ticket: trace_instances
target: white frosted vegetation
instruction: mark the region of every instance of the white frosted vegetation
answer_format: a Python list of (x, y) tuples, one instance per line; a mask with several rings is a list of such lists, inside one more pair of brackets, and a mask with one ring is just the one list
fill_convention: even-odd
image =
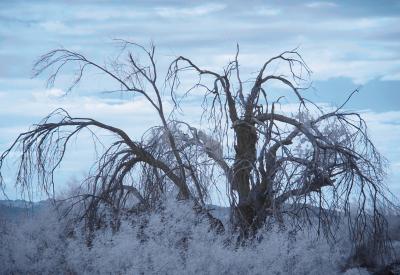
[(369, 274), (366, 269), (346, 268), (351, 249), (346, 235), (338, 236), (334, 246), (329, 245), (324, 238), (317, 238), (316, 232), (310, 229), (295, 233), (289, 228), (283, 229), (275, 228), (268, 230), (262, 230), (257, 239), (245, 246), (240, 246), (226, 234), (217, 235), (210, 230), (208, 222), (192, 211), (190, 205), (168, 199), (159, 210), (149, 214), (135, 215), (123, 220), (119, 231), (114, 233), (106, 226), (96, 231), (91, 247), (87, 247), (87, 240), (82, 223), (73, 223), (71, 219), (58, 219), (59, 211), (47, 209), (36, 216), (17, 221), (7, 221), (3, 219), (1, 225), (0, 252), (0, 264), (2, 273), (61, 274), (71, 272), (81, 274), (343, 274)]

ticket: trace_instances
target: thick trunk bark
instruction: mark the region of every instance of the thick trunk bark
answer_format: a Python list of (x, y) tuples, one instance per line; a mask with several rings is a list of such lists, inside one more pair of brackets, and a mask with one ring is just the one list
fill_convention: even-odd
[(236, 153), (233, 179), (232, 185), (233, 183), (232, 189), (237, 190), (239, 202), (235, 207), (233, 215), (234, 221), (237, 227), (241, 230), (242, 234), (248, 235), (252, 228), (253, 227), (256, 215), (256, 210), (251, 194), (251, 173), (256, 160), (256, 154), (257, 134), (254, 128), (249, 125), (243, 123), (235, 127), (236, 137), (237, 138), (235, 148)]

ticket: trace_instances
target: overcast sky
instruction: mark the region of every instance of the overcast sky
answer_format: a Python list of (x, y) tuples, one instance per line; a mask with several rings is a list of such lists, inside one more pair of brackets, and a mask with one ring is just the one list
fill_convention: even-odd
[[(89, 74), (91, 81), (84, 82), (66, 97), (59, 97), (65, 90), (69, 71), (50, 89), (45, 87), (45, 76), (31, 79), (33, 62), (42, 54), (54, 48), (63, 47), (80, 52), (101, 63), (117, 53), (114, 38), (120, 38), (144, 44), (153, 41), (157, 48), (157, 54), (160, 66), (177, 55), (192, 57), (197, 63), (216, 69), (222, 68), (235, 53), (236, 43), (240, 44), (241, 54), (239, 59), (245, 72), (255, 71), (264, 60), (283, 51), (297, 47), (313, 72), (313, 89), (306, 92), (308, 97), (318, 102), (333, 105), (340, 105), (352, 90), (361, 87), (360, 93), (356, 94), (346, 108), (361, 111), (369, 126), (369, 131), (379, 149), (390, 161), (388, 184), (396, 195), (400, 194), (400, 1), (218, 1), (214, 2), (198, 1), (159, 1), (84, 1), (33, 1), (0, 1), (0, 149), (4, 150), (19, 133), (38, 121), (56, 107), (65, 107), (74, 115), (91, 116), (109, 123), (114, 123), (132, 133), (139, 133), (148, 126), (157, 123), (150, 110), (143, 102), (119, 97), (106, 97), (98, 92), (113, 87), (111, 82), (96, 74)], [(64, 182), (72, 174), (80, 175), (83, 169), (76, 160), (81, 157), (80, 152), (76, 154), (62, 166), (60, 173), (65, 175), (59, 179)]]

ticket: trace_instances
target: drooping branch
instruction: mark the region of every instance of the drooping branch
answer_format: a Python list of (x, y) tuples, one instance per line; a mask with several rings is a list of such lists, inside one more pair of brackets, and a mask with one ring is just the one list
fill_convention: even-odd
[[(140, 45), (123, 40), (121, 40), (122, 44), (124, 50), (129, 50), (130, 47), (138, 48), (146, 54), (150, 63), (149, 69), (137, 62), (130, 51), (127, 52), (128, 59), (125, 65), (114, 66), (114, 72), (106, 66), (102, 66), (95, 62), (90, 60), (78, 53), (63, 49), (54, 50), (42, 56), (34, 65), (35, 76), (40, 74), (49, 69), (54, 67), (54, 72), (49, 78), (48, 84), (52, 85), (64, 66), (70, 63), (77, 63), (79, 67), (78, 73), (69, 89), (70, 90), (78, 83), (80, 82), (86, 67), (91, 66), (99, 70), (119, 83), (122, 91), (130, 93), (136, 93), (145, 97), (148, 102), (154, 107), (168, 135), (170, 145), (175, 158), (179, 165), (178, 169), (180, 173), (179, 177), (181, 178), (182, 185), (186, 185), (185, 180), (186, 176), (183, 167), (183, 162), (176, 146), (176, 142), (173, 136), (168, 129), (168, 123), (165, 115), (161, 93), (157, 85), (157, 72), (156, 63), (154, 57), (155, 48), (152, 44), (149, 50)], [(182, 193), (183, 198), (189, 198), (188, 188), (185, 186)], [(151, 87), (150, 91), (146, 90), (143, 81), (147, 82)], [(124, 71), (124, 67), (130, 67), (132, 71)]]
[[(109, 131), (119, 138), (119, 142), (113, 145), (111, 149), (118, 145), (117, 150), (112, 152), (112, 158), (107, 161), (112, 162), (121, 155), (126, 157), (131, 156), (135, 156), (136, 160), (145, 163), (162, 170), (171, 181), (178, 187), (181, 192), (189, 192), (185, 188), (184, 182), (174, 173), (168, 165), (155, 158), (144, 149), (142, 145), (133, 141), (129, 137), (123, 130), (100, 122), (89, 118), (73, 118), (64, 110), (58, 109), (47, 117), (39, 124), (29, 131), (21, 134), (8, 150), (3, 153), (0, 158), (0, 165), (2, 165), (4, 160), (10, 152), (18, 147), (21, 147), (21, 155), (17, 179), (17, 183), (24, 185), (28, 184), (28, 180), (35, 174), (46, 183), (46, 191), (54, 185), (54, 172), (61, 162), (64, 156), (69, 140), (74, 136), (78, 134), (81, 130), (93, 127)], [(62, 116), (59, 122), (49, 122), (55, 116)], [(122, 167), (126, 167), (127, 163), (123, 163)], [(104, 163), (103, 168), (109, 163)], [(100, 169), (99, 174), (103, 171)]]

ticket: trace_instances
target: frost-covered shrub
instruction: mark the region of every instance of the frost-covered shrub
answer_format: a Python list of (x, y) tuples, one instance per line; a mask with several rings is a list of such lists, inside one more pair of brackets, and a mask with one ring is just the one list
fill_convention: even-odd
[(324, 239), (316, 239), (315, 232), (304, 231), (293, 234), (288, 230), (273, 229), (266, 232), (261, 232), (263, 239), (238, 248), (228, 233), (217, 235), (209, 229), (208, 222), (195, 214), (191, 206), (186, 203), (167, 200), (158, 211), (123, 221), (119, 231), (113, 235), (110, 230), (101, 230), (97, 231), (91, 247), (84, 246), (85, 240), (83, 234), (68, 242), (66, 260), (70, 269), (82, 273), (92, 273), (107, 274), (111, 273), (130, 274), (259, 274), (334, 274), (341, 273), (341, 263), (350, 255), (346, 240), (338, 240), (340, 245), (332, 248)]
[(34, 215), (28, 214), (17, 221), (12, 221), (3, 219), (0, 226), (0, 269), (2, 274), (54, 274), (67, 271), (67, 266), (64, 259), (66, 243), (63, 229), (64, 225), (58, 218), (57, 214), (53, 208), (49, 207)]
[[(207, 220), (194, 212), (190, 202), (178, 202), (173, 199), (166, 199), (159, 207), (150, 213), (128, 215), (123, 219), (117, 232), (106, 226), (95, 231), (90, 248), (87, 244), (84, 221), (80, 222), (72, 216), (59, 220), (60, 213), (51, 207), (34, 216), (30, 216), (17, 222), (2, 220), (0, 226), (0, 274), (20, 273), (25, 274), (370, 274), (367, 269), (348, 265), (348, 260), (351, 256), (351, 246), (348, 235), (343, 233), (337, 235), (333, 246), (322, 237), (318, 238), (315, 229), (307, 228), (296, 232), (289, 227), (285, 229), (276, 227), (260, 230), (258, 237), (244, 245), (238, 245), (231, 231), (217, 235), (211, 230)], [(228, 214), (221, 208), (213, 214), (219, 216)]]

